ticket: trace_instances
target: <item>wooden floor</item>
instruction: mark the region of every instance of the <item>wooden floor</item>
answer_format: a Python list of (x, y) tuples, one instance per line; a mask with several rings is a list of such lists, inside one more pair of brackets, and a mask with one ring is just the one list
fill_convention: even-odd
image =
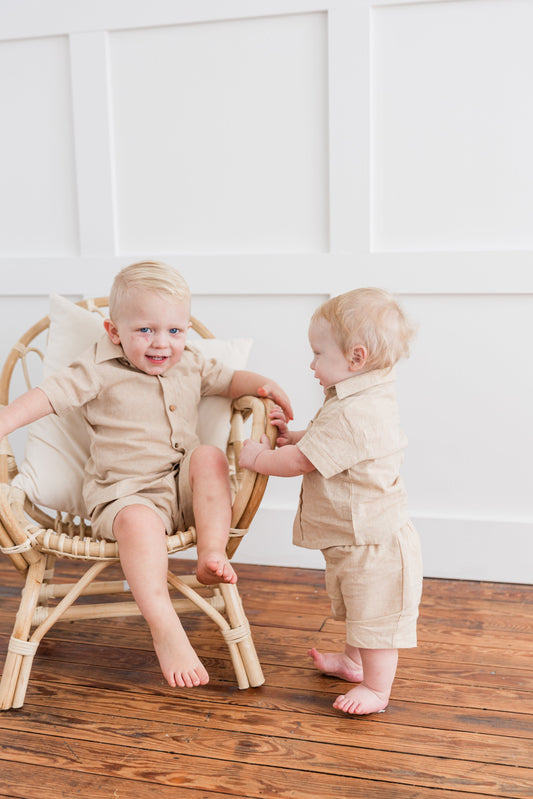
[[(169, 689), (160, 675), (147, 631), (141, 619), (58, 624), (44, 641), (36, 659), (24, 708), (0, 713), (0, 796), (21, 799), (224, 799), (251, 797), (265, 799), (311, 799), (334, 797), (459, 799), (487, 797), (533, 797), (533, 586), (426, 580), (421, 614), (418, 649), (403, 651), (390, 705), (385, 713), (359, 718), (347, 717), (332, 708), (332, 700), (345, 689), (343, 682), (317, 674), (305, 653), (311, 644), (330, 651), (343, 645), (343, 628), (331, 620), (321, 571), (239, 566), (240, 586), (267, 681), (260, 689), (237, 690), (222, 638), (203, 617), (187, 617), (186, 626), (212, 677), (208, 686), (191, 690)], [(16, 604), (19, 577), (6, 560), (0, 564), (0, 658), (4, 659)]]

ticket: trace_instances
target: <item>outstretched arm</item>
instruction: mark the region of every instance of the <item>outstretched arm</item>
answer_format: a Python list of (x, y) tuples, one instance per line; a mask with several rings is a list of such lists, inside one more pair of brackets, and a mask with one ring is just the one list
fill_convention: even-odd
[(16, 430), (53, 412), (55, 412), (46, 395), (40, 388), (36, 387), (23, 394), (8, 405), (0, 410), (0, 439)]
[(233, 399), (245, 395), (259, 396), (271, 399), (281, 407), (285, 413), (288, 419), (293, 419), (293, 413), (290, 401), (287, 395), (277, 383), (261, 375), (244, 370), (236, 370), (233, 375), (232, 381), (228, 390), (224, 395)]
[(267, 436), (263, 435), (261, 443), (255, 442), (249, 439), (244, 442), (239, 461), (240, 466), (262, 474), (285, 477), (298, 476), (314, 470), (314, 466), (296, 445), (288, 444), (277, 450), (271, 450)]

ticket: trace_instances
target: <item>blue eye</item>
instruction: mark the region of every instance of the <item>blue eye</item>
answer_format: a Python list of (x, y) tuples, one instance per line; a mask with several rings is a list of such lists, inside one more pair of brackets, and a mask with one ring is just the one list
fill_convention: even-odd
[(144, 327), (140, 328), (140, 330), (141, 333), (146, 333), (150, 332), (150, 328), (148, 327)]
[(173, 335), (177, 334), (179, 332), (179, 328), (171, 328), (169, 332)]

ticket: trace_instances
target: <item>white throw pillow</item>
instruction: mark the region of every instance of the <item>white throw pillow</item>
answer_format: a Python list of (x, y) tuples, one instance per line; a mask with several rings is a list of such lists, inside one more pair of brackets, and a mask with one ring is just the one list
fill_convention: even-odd
[[(82, 487), (84, 468), (89, 456), (89, 437), (79, 409), (61, 418), (50, 415), (32, 424), (29, 430), (24, 460), (13, 483), (24, 491), (31, 501), (47, 508), (63, 511), (83, 518), (87, 516), (82, 497)], [(101, 315), (87, 310), (58, 295), (50, 295), (50, 327), (42, 374), (46, 376), (66, 366), (102, 335), (104, 329)], [(198, 434), (202, 443), (214, 444), (224, 450), (229, 436), (231, 400), (215, 396), (201, 399), (199, 411)], [(234, 369), (245, 369), (253, 339), (197, 339), (191, 337), (190, 342), (207, 358), (216, 358)]]

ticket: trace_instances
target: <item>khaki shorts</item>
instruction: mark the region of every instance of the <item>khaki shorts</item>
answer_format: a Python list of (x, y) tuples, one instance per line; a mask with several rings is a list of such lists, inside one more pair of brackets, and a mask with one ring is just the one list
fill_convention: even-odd
[(155, 484), (151, 485), (147, 489), (98, 506), (94, 510), (91, 519), (91, 525), (96, 535), (107, 540), (116, 540), (113, 531), (113, 523), (118, 512), (127, 506), (137, 504), (150, 507), (162, 518), (167, 535), (172, 535), (176, 530), (183, 531), (194, 524), (194, 520), (192, 500), (192, 492), (189, 479), (190, 459), (194, 450), (185, 455), (180, 463), (177, 473), (173, 472)]
[(371, 649), (386, 649), (416, 647), (416, 624), (422, 589), (422, 562), (419, 536), (410, 521), (389, 542), (376, 545), (361, 545), (332, 547), (322, 550), (326, 561), (326, 587), (331, 600), (332, 617), (346, 622), (346, 642), (352, 646)]

